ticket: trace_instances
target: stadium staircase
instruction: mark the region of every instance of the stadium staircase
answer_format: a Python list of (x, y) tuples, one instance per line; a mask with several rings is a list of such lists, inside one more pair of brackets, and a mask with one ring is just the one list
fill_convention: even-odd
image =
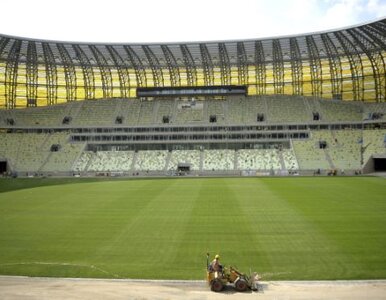
[(235, 152), (234, 150), (234, 170), (238, 170), (238, 161), (239, 153), (237, 149)]
[(200, 151), (200, 159), (199, 170), (202, 171), (203, 171), (204, 161), (204, 151)]
[(330, 169), (335, 169), (335, 167), (330, 155), (328, 149), (326, 148), (324, 149), (323, 149), (325, 156), (326, 160), (328, 163), (330, 167)]
[(287, 170), (287, 168), (286, 168), (284, 159), (282, 151), (278, 151), (279, 158), (281, 169), (282, 170)]
[(138, 151), (135, 151), (133, 155), (133, 159), (131, 165), (130, 170), (133, 171), (135, 170), (135, 166), (137, 162), (138, 156)]
[(172, 154), (172, 151), (168, 151), (165, 161), (165, 166), (164, 171), (167, 171), (169, 168), (169, 166)]

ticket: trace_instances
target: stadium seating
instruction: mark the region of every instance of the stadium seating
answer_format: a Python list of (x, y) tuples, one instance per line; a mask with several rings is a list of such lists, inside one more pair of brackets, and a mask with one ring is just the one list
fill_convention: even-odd
[(173, 150), (170, 157), (167, 169), (173, 171), (177, 170), (179, 164), (186, 164), (190, 165), (190, 170), (193, 170), (198, 171), (200, 168), (200, 151), (198, 150)]
[[(347, 129), (351, 122), (373, 123), (375, 112), (377, 120), (382, 120), (386, 111), (386, 105), (382, 103), (364, 103), (329, 100), (299, 96), (290, 97), (282, 95), (248, 97), (236, 96), (226, 97), (222, 100), (214, 99), (199, 100), (163, 99), (148, 100), (132, 99), (92, 100), (72, 102), (55, 106), (10, 110), (0, 110), (0, 125), (15, 128), (12, 133), (1, 133), (0, 158), (6, 158), (13, 170), (21, 172), (120, 172), (177, 170), (179, 164), (189, 164), (190, 170), (198, 172), (252, 170), (269, 170), (282, 171), (323, 169), (354, 170), (360, 169), (362, 160), (365, 164), (372, 153), (385, 154), (385, 130), (361, 130), (357, 129), (311, 130), (309, 139), (293, 139), (290, 147), (286, 146), (280, 151), (276, 149), (227, 149), (186, 150), (115, 151), (100, 151), (96, 152), (84, 151), (87, 141), (83, 140), (70, 141), (71, 127), (90, 127), (152, 126), (195, 125), (207, 126), (216, 125), (241, 125), (300, 124), (304, 123), (317, 124), (312, 120), (314, 112), (319, 112), (321, 128), (327, 128), (326, 122), (348, 122)], [(40, 128), (33, 133), (29, 133), (17, 128)], [(59, 145), (58, 151), (53, 151), (49, 148), (55, 144)], [(67, 130), (59, 132), (49, 129), (62, 127)], [(69, 118), (69, 123), (62, 123), (65, 117)], [(14, 120), (15, 124), (9, 125), (8, 119)], [(320, 142), (325, 142), (326, 147), (320, 147)], [(261, 120), (257, 120), (258, 115), (264, 116)], [(364, 150), (362, 159), (361, 150), (362, 145)], [(116, 123), (119, 116), (120, 122)], [(100, 142), (106, 143), (107, 139)]]
[(361, 121), (363, 118), (363, 114), (362, 103), (352, 103), (348, 102), (336, 101), (320, 100), (319, 103), (321, 110), (319, 113), (321, 114), (321, 120), (330, 122), (349, 121)]
[(241, 170), (281, 170), (282, 168), (280, 160), (279, 151), (275, 149), (243, 149), (238, 151), (238, 168)]
[(169, 151), (157, 150), (148, 150), (146, 151), (139, 151), (136, 153), (136, 157), (135, 161), (134, 170), (139, 171), (161, 171), (166, 169), (166, 160), (168, 152)]
[(204, 170), (233, 170), (235, 162), (234, 161), (234, 150), (204, 150), (203, 169)]
[(280, 96), (278, 95), (274, 97), (266, 97), (267, 105), (268, 109), (267, 114), (267, 120), (271, 123), (304, 123), (310, 121), (311, 117), (311, 113), (304, 104), (303, 98), (294, 96), (293, 97), (285, 96)]
[(366, 163), (373, 153), (374, 154), (386, 154), (386, 130), (384, 129), (382, 130), (364, 130), (363, 133), (363, 139), (364, 155), (363, 153), (364, 159), (364, 163)]
[[(81, 171), (86, 171), (95, 172), (104, 172), (127, 171), (131, 171), (134, 154), (134, 151), (99, 151), (95, 153), (91, 152), (84, 152), (87, 153), (80, 157), (77, 163), (79, 165), (75, 166)], [(81, 169), (83, 166), (83, 170)]]

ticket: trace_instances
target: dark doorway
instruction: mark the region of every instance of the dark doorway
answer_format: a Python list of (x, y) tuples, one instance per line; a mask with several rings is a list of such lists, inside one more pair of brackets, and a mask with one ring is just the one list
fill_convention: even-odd
[(386, 158), (373, 158), (374, 160), (374, 171), (377, 172), (386, 172)]
[(7, 161), (0, 161), (0, 174), (4, 174), (3, 173), (7, 172)]

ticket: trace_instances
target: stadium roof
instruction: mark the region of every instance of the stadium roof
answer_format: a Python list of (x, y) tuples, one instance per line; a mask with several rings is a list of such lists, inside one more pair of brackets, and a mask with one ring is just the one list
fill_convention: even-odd
[[(39, 105), (45, 101), (48, 105), (71, 100), (135, 96), (135, 88), (140, 87), (238, 85), (248, 85), (249, 94), (289, 94), (308, 95), (349, 100), (385, 101), (386, 18), (370, 23), (342, 29), (300, 35), (251, 40), (150, 44), (113, 44), (79, 43), (39, 40), (0, 35), (0, 106), (11, 108), (30, 103)], [(59, 85), (64, 85), (67, 90), (65, 97), (58, 91)], [(16, 85), (25, 86), (25, 92), (18, 92)], [(39, 93), (39, 88), (47, 90)], [(97, 89), (101, 89), (100, 97)]]

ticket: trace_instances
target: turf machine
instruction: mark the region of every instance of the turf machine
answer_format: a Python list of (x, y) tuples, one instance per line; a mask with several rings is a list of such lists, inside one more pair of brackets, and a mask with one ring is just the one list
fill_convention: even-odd
[(212, 291), (219, 292), (223, 290), (225, 286), (229, 283), (234, 285), (235, 289), (240, 292), (243, 292), (249, 289), (256, 291), (258, 290), (258, 284), (259, 276), (255, 273), (248, 275), (240, 272), (235, 268), (231, 266), (228, 268), (223, 267), (221, 271), (215, 271), (211, 270), (209, 262), (209, 253), (207, 253), (207, 281)]

